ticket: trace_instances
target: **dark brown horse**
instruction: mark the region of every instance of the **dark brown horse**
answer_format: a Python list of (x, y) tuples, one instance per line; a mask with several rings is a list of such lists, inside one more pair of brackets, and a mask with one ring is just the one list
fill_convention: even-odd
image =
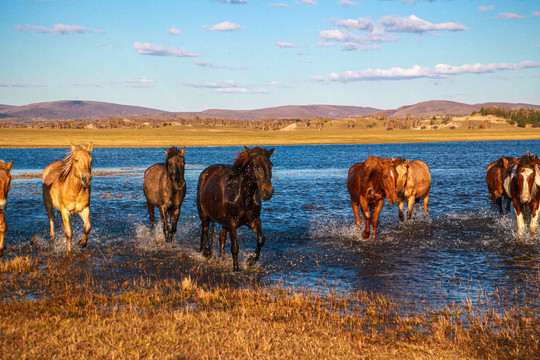
[(511, 163), (505, 170), (503, 176), (503, 195), (511, 198), (517, 219), (518, 236), (523, 238), (525, 225), (524, 216), (524, 212), (527, 208), (530, 209), (530, 231), (533, 236), (538, 226), (538, 209), (540, 201), (540, 159), (532, 154), (528, 153), (520, 158), (517, 163)]
[(155, 221), (155, 216), (154, 207), (158, 207), (160, 212), (163, 225), (163, 230), (166, 242), (171, 242), (173, 239), (177, 230), (177, 224), (180, 214), (182, 202), (186, 194), (186, 183), (184, 178), (185, 166), (185, 158), (184, 160), (185, 147), (179, 151), (176, 147), (172, 147), (168, 150), (165, 150), (166, 158), (166, 162), (152, 165), (145, 172), (143, 183), (143, 189), (147, 202), (148, 211), (152, 228)]
[(231, 241), (231, 251), (233, 259), (233, 270), (238, 272), (238, 247), (236, 233), (237, 228), (245, 224), (257, 235), (257, 245), (255, 253), (248, 261), (248, 266), (252, 266), (258, 261), (265, 238), (262, 231), (260, 216), (262, 205), (261, 198), (266, 201), (272, 198), (274, 191), (271, 181), (273, 164), (269, 159), (275, 149), (268, 150), (258, 147), (250, 149), (244, 146), (245, 150), (240, 152), (233, 165), (213, 165), (204, 170), (199, 177), (197, 192), (197, 207), (202, 224), (200, 252), (202, 251), (205, 257), (210, 257), (212, 252), (212, 240), (209, 236), (209, 228), (210, 222), (218, 223), (223, 226), (220, 236), (220, 255), (222, 254), (228, 231)]
[(42, 182), (44, 203), (48, 214), (50, 225), (50, 237), (53, 242), (55, 238), (54, 221), (55, 216), (53, 207), (59, 211), (62, 217), (64, 229), (64, 240), (67, 244), (67, 251), (71, 252), (72, 231), (70, 223), (70, 218), (74, 215), (79, 215), (82, 219), (84, 223), (83, 229), (84, 234), (78, 245), (82, 248), (87, 245), (88, 235), (91, 229), (89, 205), (90, 205), (92, 158), (90, 154), (93, 148), (92, 144), (85, 146), (81, 146), (71, 145), (71, 153), (63, 160), (54, 162), (45, 168), (42, 174)]
[(489, 164), (486, 169), (486, 181), (491, 201), (492, 209), (498, 208), (500, 215), (504, 214), (502, 203), (504, 198), (506, 205), (506, 212), (510, 212), (510, 207), (511, 199), (503, 195), (503, 174), (508, 165), (518, 161), (514, 158), (510, 157), (501, 157), (501, 158)]
[(404, 218), (403, 212), (405, 200), (407, 203), (407, 219), (411, 218), (413, 208), (416, 200), (423, 199), (423, 209), (426, 214), (428, 211), (429, 196), (431, 185), (431, 181), (430, 170), (427, 164), (420, 160), (415, 160), (411, 161), (398, 157), (395, 162), (394, 161), (398, 176), (397, 178), (396, 187), (398, 198), (399, 219), (403, 222)]
[[(397, 178), (397, 174), (394, 161), (388, 158), (381, 158), (370, 155), (365, 162), (353, 165), (349, 170), (347, 182), (347, 187), (350, 195), (352, 207), (357, 228), (361, 226), (361, 218), (359, 212), (359, 207), (361, 208), (366, 222), (365, 229), (362, 234), (364, 238), (370, 238), (370, 225), (373, 224), (373, 236), (375, 239), (379, 220), (379, 215), (386, 197), (389, 205), (394, 205), (397, 201), (396, 182)], [(373, 219), (371, 212), (371, 208), (373, 208)]]
[(2, 256), (4, 251), (5, 243), (5, 237), (7, 230), (7, 225), (5, 221), (5, 213), (7, 206), (7, 201), (8, 193), (10, 188), (11, 176), (10, 172), (13, 166), (13, 161), (7, 163), (1, 160), (0, 161), (0, 259)]

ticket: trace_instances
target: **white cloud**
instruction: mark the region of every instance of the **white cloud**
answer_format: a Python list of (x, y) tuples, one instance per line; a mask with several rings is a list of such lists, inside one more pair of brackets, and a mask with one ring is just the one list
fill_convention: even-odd
[(315, 0), (301, 0), (301, 2), (297, 2), (299, 1), (295, 2), (299, 4), (302, 3), (310, 5), (318, 5), (318, 2)]
[(280, 48), (295, 48), (298, 47), (294, 44), (286, 42), (278, 42), (274, 43)]
[(36, 26), (26, 24), (28, 25), (18, 25), (14, 26), (15, 30), (22, 32), (32, 32), (34, 31), (44, 33), (54, 33), (58, 34), (65, 35), (72, 33), (77, 33), (81, 34), (86, 33), (107, 33), (103, 30), (95, 30), (82, 26), (69, 25), (59, 24), (55, 24), (51, 29), (41, 26)]
[(540, 11), (533, 11), (532, 16), (540, 16)]
[(40, 83), (21, 84), (19, 83), (7, 82), (0, 80), (0, 87), (14, 87), (18, 88), (35, 87), (44, 87), (44, 85)]
[(243, 28), (243, 27), (237, 24), (232, 23), (228, 21), (226, 21), (215, 25), (211, 27), (207, 26), (204, 26), (203, 29), (209, 31), (233, 31), (238, 30)]
[(513, 13), (500, 13), (497, 18), (500, 19), (520, 19), (524, 18), (524, 16)]
[(148, 88), (153, 86), (155, 82), (155, 80), (151, 78), (148, 78), (144, 76), (140, 76), (142, 77), (134, 79), (129, 79), (125, 80), (126, 87), (139, 88)]
[(183, 34), (181, 30), (178, 29), (174, 27), (174, 26), (167, 30), (167, 32), (171, 35), (181, 35)]
[(462, 31), (470, 29), (467, 26), (460, 24), (449, 22), (434, 24), (419, 18), (414, 15), (412, 15), (406, 18), (395, 15), (390, 15), (382, 18), (380, 22), (388, 32), (397, 32), (420, 33), (444, 30), (453, 31)]
[(348, 43), (366, 44), (372, 42), (390, 42), (399, 41), (399, 38), (393, 36), (383, 35), (371, 35), (363, 36), (355, 34), (349, 32), (345, 32), (335, 29), (337, 30), (323, 30), (319, 31), (319, 34), (323, 39), (330, 40), (340, 41)]
[(281, 3), (272, 3), (267, 6), (271, 7), (284, 8), (289, 8), (290, 6), (289, 4)]
[(483, 13), (488, 12), (490, 12), (494, 10), (495, 9), (495, 5), (490, 5), (492, 6), (478, 6), (478, 10)]
[(186, 86), (197, 88), (204, 88), (213, 89), (213, 92), (218, 93), (241, 94), (264, 94), (269, 92), (264, 89), (251, 86), (245, 86), (238, 84), (232, 80), (228, 80), (226, 81), (218, 81), (214, 82), (196, 83), (190, 82), (182, 83)]
[(221, 3), (232, 4), (246, 4), (246, 1), (244, 0), (214, 0)]
[(189, 52), (183, 48), (176, 48), (168, 47), (161, 45), (155, 45), (148, 43), (144, 43), (136, 42), (133, 44), (133, 48), (137, 53), (145, 55), (162, 56), (187, 57), (196, 57), (200, 55), (193, 54)]
[(237, 67), (214, 64), (209, 62), (197, 60), (194, 60), (193, 63), (199, 67), (216, 69), (235, 70), (244, 70), (248, 68), (244, 66), (242, 66)]
[(370, 69), (332, 73), (327, 76), (314, 76), (311, 80), (327, 82), (337, 82), (344, 83), (358, 81), (393, 80), (403, 80), (423, 78), (427, 78), (436, 79), (467, 74), (478, 74), (493, 73), (501, 71), (516, 70), (531, 68), (540, 68), (540, 62), (526, 61), (519, 63), (503, 63), (481, 64), (477, 63), (473, 64), (466, 64), (459, 66), (455, 66), (444, 64), (438, 64), (432, 68), (416, 65), (410, 68), (406, 68), (396, 67), (388, 69)]
[(338, 5), (345, 7), (354, 7), (360, 5), (356, 2), (347, 0), (340, 0), (339, 2), (338, 0)]

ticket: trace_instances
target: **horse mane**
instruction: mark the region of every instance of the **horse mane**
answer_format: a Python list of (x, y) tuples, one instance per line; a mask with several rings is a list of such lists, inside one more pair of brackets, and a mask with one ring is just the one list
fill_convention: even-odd
[(375, 176), (380, 173), (380, 167), (379, 160), (380, 158), (370, 155), (366, 160), (364, 163), (361, 181), (362, 181), (363, 184), (367, 184), (372, 177)]
[(166, 158), (167, 160), (173, 157), (178, 155), (182, 156), (181, 151), (176, 147), (172, 146), (167, 152), (167, 156)]
[(3, 160), (0, 159), (0, 170), (8, 170), (7, 163)]
[(78, 145), (75, 145), (75, 146), (67, 156), (63, 159), (61, 164), (59, 177), (59, 181), (62, 182), (66, 180), (71, 170), (73, 164), (74, 158), (74, 156), (76, 151), (85, 150), (82, 146)]
[(518, 166), (522, 166), (533, 165), (535, 156), (529, 152), (527, 151), (526, 155), (524, 155), (519, 158), (519, 162)]
[(252, 158), (259, 155), (266, 155), (268, 152), (268, 150), (258, 147), (254, 147), (256, 148), (249, 149), (249, 153), (245, 150), (240, 151), (237, 155), (237, 157), (231, 167), (231, 172), (230, 176), (236, 176), (242, 171)]
[(399, 157), (395, 159), (395, 165), (397, 166), (402, 164), (406, 162), (408, 160), (402, 157)]

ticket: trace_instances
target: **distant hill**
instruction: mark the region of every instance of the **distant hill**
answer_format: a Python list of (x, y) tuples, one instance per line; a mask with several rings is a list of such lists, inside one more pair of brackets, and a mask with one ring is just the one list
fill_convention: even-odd
[(483, 106), (484, 108), (493, 107), (502, 108), (510, 110), (516, 110), (521, 108), (528, 109), (540, 110), (540, 105), (507, 103), (501, 102), (490, 102), (471, 105), (462, 103), (439, 100), (434, 100), (432, 101), (423, 102), (412, 105), (403, 106), (395, 110), (387, 112), (387, 116), (395, 118), (404, 118), (409, 115), (412, 117), (423, 118), (435, 115), (439, 116), (442, 115), (459, 116), (468, 115), (475, 111), (479, 111)]
[(87, 101), (60, 101), (30, 104), (22, 106), (0, 105), (0, 119), (4, 121), (19, 122), (64, 120), (69, 119), (95, 119), (115, 117), (137, 117), (159, 119), (175, 118), (179, 117), (191, 119), (198, 117), (202, 119), (207, 118), (225, 118), (235, 120), (257, 120), (274, 118), (301, 119), (321, 117), (332, 118), (360, 117), (381, 112), (387, 113), (388, 117), (403, 118), (407, 116), (422, 118), (435, 115), (449, 115), (453, 116), (468, 115), (474, 111), (478, 111), (483, 107), (498, 107), (508, 109), (517, 109), (522, 108), (540, 110), (540, 105), (503, 103), (492, 102), (472, 105), (455, 102), (439, 100), (433, 100), (412, 105), (404, 106), (394, 110), (384, 110), (368, 107), (325, 105), (292, 105), (250, 110), (235, 110), (213, 109), (197, 112), (168, 112), (157, 109), (101, 102)]
[(0, 117), (5, 119), (22, 120), (40, 120), (44, 121), (49, 120), (56, 120), (82, 118), (92, 118), (118, 116), (126, 116), (144, 114), (153, 114), (162, 112), (156, 109), (134, 106), (122, 105), (110, 103), (89, 101), (56, 101), (52, 102), (37, 103), (21, 106), (14, 106), (0, 105)]
[(190, 118), (197, 116), (201, 118), (225, 118), (239, 120), (259, 120), (273, 118), (297, 118), (302, 119), (320, 117), (334, 118), (353, 117), (360, 117), (381, 111), (380, 109), (368, 107), (345, 106), (323, 105), (306, 105), (304, 106), (290, 105), (284, 106), (267, 108), (252, 110), (227, 110), (213, 109), (207, 110), (197, 113), (176, 113), (179, 117)]

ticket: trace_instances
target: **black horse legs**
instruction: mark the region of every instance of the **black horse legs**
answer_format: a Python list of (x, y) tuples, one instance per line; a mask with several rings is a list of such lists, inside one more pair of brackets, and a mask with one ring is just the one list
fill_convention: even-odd
[(250, 257), (247, 262), (248, 266), (251, 266), (255, 264), (258, 260), (259, 259), (262, 248), (265, 242), (265, 238), (262, 231), (262, 227), (261, 222), (259, 217), (252, 222), (249, 226), (254, 232), (257, 238), (257, 246), (255, 252), (255, 254)]
[(201, 237), (200, 252), (202, 252), (205, 257), (209, 258), (212, 254), (212, 247), (211, 238), (209, 238), (209, 231), (210, 219), (207, 218), (202, 220), (201, 233)]

